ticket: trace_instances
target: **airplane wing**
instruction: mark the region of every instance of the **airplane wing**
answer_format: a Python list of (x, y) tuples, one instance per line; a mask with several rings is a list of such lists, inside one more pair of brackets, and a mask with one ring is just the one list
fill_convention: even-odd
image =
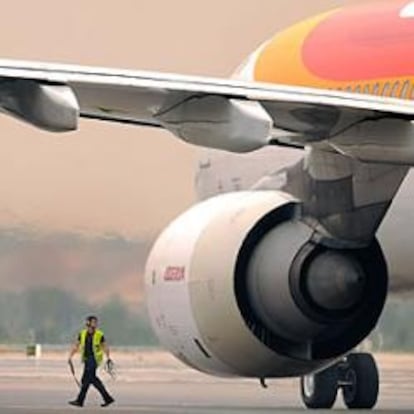
[(0, 60), (0, 110), (46, 130), (59, 131), (75, 130), (78, 126), (78, 117), (85, 118), (164, 128), (186, 141), (197, 145), (237, 152), (246, 152), (271, 144), (274, 128), (298, 134), (307, 142), (315, 142), (331, 138), (355, 125), (366, 121), (387, 118), (414, 120), (414, 102), (396, 99), (298, 87), (200, 77), (42, 63)]

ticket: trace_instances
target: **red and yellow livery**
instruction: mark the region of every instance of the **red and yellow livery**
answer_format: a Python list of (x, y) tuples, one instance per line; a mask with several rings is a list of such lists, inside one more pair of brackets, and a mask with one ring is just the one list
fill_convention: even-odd
[(257, 81), (343, 90), (388, 96), (407, 98), (414, 98), (414, 3), (400, 0), (378, 3), (372, 3), (350, 8), (337, 9), (302, 22), (278, 34), (265, 45), (257, 56), (254, 69), (254, 77)]

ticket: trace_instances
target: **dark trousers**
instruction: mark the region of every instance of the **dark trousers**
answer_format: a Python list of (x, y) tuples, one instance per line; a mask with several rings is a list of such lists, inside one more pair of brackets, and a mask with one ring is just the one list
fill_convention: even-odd
[(112, 398), (108, 392), (105, 388), (101, 380), (96, 375), (97, 366), (96, 362), (94, 358), (90, 358), (84, 362), (84, 370), (81, 383), (82, 384), (77, 400), (79, 403), (83, 405), (87, 393), (91, 384), (98, 390), (105, 402), (112, 400)]

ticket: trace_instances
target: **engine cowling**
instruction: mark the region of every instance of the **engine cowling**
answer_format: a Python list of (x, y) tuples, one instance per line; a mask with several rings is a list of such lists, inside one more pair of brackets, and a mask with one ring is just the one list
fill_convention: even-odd
[(238, 192), (215, 197), (195, 206), (176, 220), (164, 231), (155, 244), (147, 263), (146, 282), (149, 312), (153, 327), (163, 345), (189, 366), (214, 375), (251, 377), (260, 378), (300, 376), (324, 367), (354, 348), (373, 330), (384, 307), (387, 290), (387, 273), (385, 260), (377, 241), (367, 248), (356, 250), (335, 250), (314, 242), (314, 230), (302, 220), (300, 203), (289, 195), (279, 192)]

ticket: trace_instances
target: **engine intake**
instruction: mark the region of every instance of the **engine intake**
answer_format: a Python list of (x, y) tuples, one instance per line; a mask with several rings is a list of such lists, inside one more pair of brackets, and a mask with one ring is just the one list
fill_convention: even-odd
[[(299, 221), (289, 221), (277, 226), (255, 243), (247, 240), (240, 253), (236, 276), (236, 295), (240, 309), (248, 325), (254, 334), (275, 351), (295, 358), (315, 360), (334, 358), (349, 351), (360, 343), (375, 326), (384, 306), (387, 292), (387, 269), (383, 254), (377, 242), (364, 249), (352, 250), (333, 250), (309, 241), (303, 245), (306, 234), (306, 225)], [(251, 233), (250, 237), (255, 238), (259, 235)], [(249, 249), (254, 244), (254, 250)]]

